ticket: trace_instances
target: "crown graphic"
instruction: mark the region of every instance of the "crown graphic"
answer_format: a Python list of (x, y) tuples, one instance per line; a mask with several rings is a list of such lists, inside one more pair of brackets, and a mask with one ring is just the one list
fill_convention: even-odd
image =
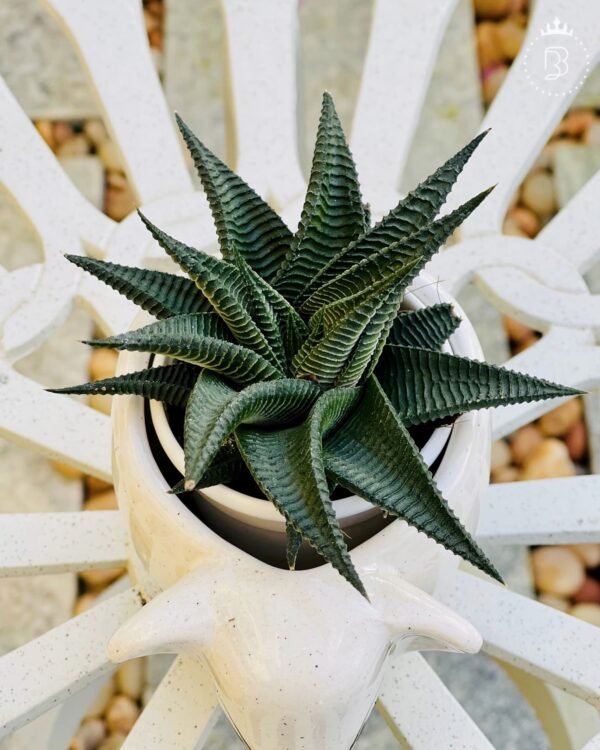
[(566, 23), (563, 24), (558, 17), (556, 16), (551, 25), (549, 22), (541, 31), (541, 36), (559, 35), (573, 37), (574, 31), (568, 27)]

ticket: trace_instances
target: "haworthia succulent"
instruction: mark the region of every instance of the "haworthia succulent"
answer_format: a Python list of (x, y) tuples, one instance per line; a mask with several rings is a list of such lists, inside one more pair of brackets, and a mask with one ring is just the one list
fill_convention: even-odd
[(417, 348), (397, 346), (386, 346), (376, 370), (377, 377), (403, 423), (407, 425), (414, 425), (454, 416), (472, 410), (580, 394), (580, 391), (493, 365), (453, 355)]
[(217, 314), (221, 317), (238, 342), (255, 351), (268, 360), (276, 367), (280, 366), (278, 359), (258, 325), (249, 312), (249, 307), (252, 297), (245, 279), (236, 266), (194, 249), (168, 235), (153, 224), (140, 212), (140, 217), (155, 239), (169, 255), (189, 276), (207, 298)]
[(183, 121), (177, 116), (177, 123), (195, 163), (211, 209), (217, 230), (221, 252), (226, 260), (232, 260), (235, 252), (239, 253), (249, 265), (268, 282), (275, 276), (290, 246), (292, 235), (280, 217), (237, 175), (200, 142)]
[(288, 522), (286, 525), (287, 543), (286, 548), (286, 557), (289, 569), (294, 571), (296, 564), (297, 556), (302, 543), (302, 535), (296, 530), (292, 524)]
[(205, 370), (197, 380), (187, 406), (184, 425), (185, 471), (186, 490), (195, 489), (200, 478), (204, 475), (220, 446), (240, 424), (271, 425), (286, 425), (306, 414), (319, 395), (320, 389), (313, 383), (295, 379), (285, 379), (251, 385), (239, 391), (223, 380)]
[(275, 280), (275, 286), (287, 298), (293, 301), (300, 295), (318, 271), (354, 239), (364, 231), (365, 218), (355, 166), (331, 98), (326, 92), (323, 97), (322, 107), (310, 178), (299, 226), (288, 256)]
[(85, 342), (96, 347), (104, 347), (130, 351), (141, 351), (165, 355), (219, 372), (237, 382), (246, 384), (258, 381), (276, 379), (281, 373), (265, 359), (252, 350), (223, 339), (223, 324), (216, 315), (209, 313), (202, 313), (170, 318), (127, 333), (95, 341)]
[(301, 311), (307, 314), (313, 314), (323, 306), (367, 289), (393, 273), (395, 267), (406, 264), (419, 257), (420, 263), (414, 267), (412, 276), (406, 279), (406, 286), (435, 254), (441, 246), (470, 214), (478, 207), (489, 194), (493, 187), (482, 192), (439, 220), (427, 225), (401, 241), (393, 244), (364, 258), (358, 263), (334, 278), (314, 292), (302, 305)]
[(346, 416), (358, 397), (358, 391), (353, 389), (331, 389), (320, 396), (307, 419), (302, 425), (282, 430), (261, 430), (243, 426), (236, 430), (236, 438), (243, 458), (262, 491), (276, 506), (299, 535), (316, 548), (361, 594), (367, 595), (350, 557), (331, 502), (323, 462), (322, 443), (324, 438)]
[(77, 255), (65, 255), (68, 260), (96, 277), (157, 318), (161, 319), (176, 315), (209, 311), (211, 307), (208, 301), (189, 278), (159, 271), (130, 267)]
[(324, 452), (326, 470), (338, 483), (388, 512), (402, 518), (440, 544), (500, 581), (501, 577), (446, 503), (406, 428), (399, 419), (376, 380), (371, 377), (364, 387), (360, 401), (342, 428), (326, 440)]
[(451, 304), (445, 303), (439, 303), (431, 306), (409, 311), (401, 311), (395, 319), (387, 339), (387, 344), (399, 345), (437, 350), (443, 345), (460, 324), (461, 320), (455, 313)]
[(489, 130), (477, 136), (459, 152), (453, 156), (405, 198), (376, 225), (344, 248), (323, 268), (313, 278), (303, 294), (304, 299), (318, 287), (326, 283), (373, 253), (382, 251), (391, 244), (399, 242), (435, 219), (462, 170)]
[(135, 372), (99, 380), (81, 385), (48, 390), (55, 393), (90, 395), (90, 394), (123, 395), (137, 395), (176, 406), (185, 406), (194, 385), (200, 373), (199, 368), (185, 363), (173, 363), (175, 364), (149, 368)]
[[(210, 466), (204, 474), (196, 484), (196, 489), (201, 489), (221, 484), (227, 484), (248, 475), (247, 469), (245, 464), (234, 441), (227, 441), (218, 451), (214, 457)], [(183, 479), (171, 489), (171, 494), (180, 494), (185, 492), (185, 480)]]

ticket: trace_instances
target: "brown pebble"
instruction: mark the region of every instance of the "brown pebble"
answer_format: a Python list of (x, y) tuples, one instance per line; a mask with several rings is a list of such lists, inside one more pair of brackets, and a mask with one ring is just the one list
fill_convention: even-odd
[(54, 151), (55, 143), (52, 123), (48, 120), (38, 120), (35, 122), (35, 126), (38, 132), (49, 147)]
[(521, 194), (521, 200), (524, 205), (529, 208), (540, 218), (546, 218), (555, 212), (557, 206), (553, 176), (544, 171), (538, 171), (528, 175), (523, 184)]
[(583, 420), (579, 420), (569, 431), (564, 437), (570, 456), (573, 461), (580, 462), (586, 458), (588, 446), (587, 428)]
[(506, 315), (502, 315), (502, 322), (507, 335), (512, 342), (519, 343), (526, 340), (532, 333), (532, 329), (524, 324)]
[(112, 395), (92, 394), (87, 397), (87, 404), (95, 410), (110, 416), (112, 405)]
[(140, 710), (137, 704), (127, 696), (121, 694), (113, 697), (107, 708), (105, 717), (107, 726), (111, 733), (119, 733), (126, 734), (130, 731), (139, 715)]
[(517, 206), (509, 211), (507, 218), (512, 220), (517, 228), (528, 237), (534, 237), (540, 231), (540, 219), (529, 209), (522, 206)]
[(104, 588), (112, 583), (124, 574), (125, 570), (122, 568), (110, 568), (112, 569), (92, 570), (81, 571), (79, 575), (82, 580), (92, 589), (96, 590)]
[(481, 22), (476, 27), (476, 42), (479, 67), (484, 70), (503, 61), (503, 54), (497, 36), (497, 24), (490, 22)]
[(569, 112), (563, 119), (558, 128), (558, 133), (573, 138), (580, 138), (585, 132), (594, 122), (596, 118), (594, 111), (590, 109), (577, 109)]
[(151, 14), (159, 18), (162, 18), (164, 13), (164, 3), (160, 0), (149, 0), (145, 5), (145, 10)]
[(596, 119), (589, 126), (584, 134), (583, 140), (586, 145), (593, 146), (600, 146), (600, 120)]
[(109, 187), (105, 192), (105, 200), (104, 207), (107, 215), (117, 221), (124, 219), (136, 209), (137, 203), (135, 197), (129, 183), (126, 189), (118, 190)]
[(99, 478), (89, 475), (85, 477), (86, 490), (89, 496), (101, 493), (113, 489), (113, 485), (110, 483)]
[(98, 750), (120, 750), (125, 742), (126, 738), (126, 734), (120, 733), (116, 733), (110, 735), (98, 748)]
[(97, 148), (103, 143), (109, 139), (108, 132), (102, 120), (96, 119), (86, 121), (83, 127), (83, 132), (93, 146)]
[(514, 345), (513, 352), (515, 355), (520, 353), (533, 346), (538, 342), (539, 338), (532, 332), (526, 339)]
[(492, 102), (504, 82), (508, 72), (508, 66), (505, 64), (498, 64), (483, 70), (482, 75), (482, 93), (484, 102), (487, 106)]
[(564, 547), (541, 547), (534, 550), (532, 554), (532, 563), (534, 580), (537, 587), (541, 592), (557, 596), (571, 597), (582, 585), (585, 578), (584, 568), (580, 558), (569, 549)]
[(511, 61), (516, 58), (524, 41), (526, 30), (520, 18), (516, 16), (510, 16), (496, 25), (496, 40), (504, 59)]
[(570, 545), (570, 548), (580, 557), (587, 568), (594, 568), (600, 566), (600, 544), (596, 543), (583, 543), (581, 544)]
[(541, 593), (538, 597), (538, 600), (545, 605), (553, 608), (566, 613), (569, 609), (569, 602), (565, 599), (554, 595)]
[(108, 170), (106, 173), (106, 183), (108, 187), (113, 188), (117, 190), (129, 190), (129, 184), (128, 180), (126, 176), (122, 170)]
[(576, 603), (600, 603), (600, 583), (595, 579), (587, 576), (586, 578), (581, 586), (572, 596), (573, 601)]
[(577, 618), (593, 625), (600, 626), (600, 604), (594, 603), (578, 603), (573, 606), (570, 611), (570, 614)]
[(148, 35), (153, 31), (159, 29), (161, 25), (160, 20), (156, 15), (151, 13), (145, 7), (143, 12), (146, 31)]
[(100, 718), (95, 718), (86, 721), (80, 726), (76, 734), (71, 741), (69, 746), (69, 750), (97, 750), (98, 746), (106, 738), (106, 728), (104, 723)]
[(53, 123), (53, 137), (56, 150), (64, 143), (72, 138), (74, 134), (73, 128), (69, 123), (62, 121), (58, 121)]
[(537, 426), (530, 424), (519, 429), (510, 436), (510, 443), (512, 458), (515, 464), (522, 465), (543, 441), (543, 435)]
[(528, 238), (528, 235), (519, 227), (515, 221), (511, 216), (507, 216), (504, 220), (502, 230), (503, 234), (509, 236), (513, 236), (525, 238)]
[(145, 659), (135, 659), (126, 662), (116, 671), (116, 683), (118, 691), (135, 701), (139, 701), (141, 699), (145, 684), (146, 672), (146, 663)]
[(161, 50), (163, 49), (163, 34), (162, 29), (158, 28), (149, 32), (148, 37), (149, 44), (151, 48)]
[(474, 7), (476, 15), (480, 18), (487, 18), (496, 19), (501, 18), (506, 15), (511, 11), (511, 0), (474, 0)]
[(118, 502), (114, 490), (109, 490), (104, 492), (96, 494), (86, 500), (84, 506), (85, 510), (95, 511), (104, 510), (116, 510), (118, 507)]
[(583, 411), (582, 401), (578, 398), (574, 398), (569, 400), (543, 415), (539, 421), (539, 427), (543, 434), (550, 437), (559, 437), (564, 435), (581, 419)]
[(99, 380), (115, 376), (118, 356), (116, 351), (112, 349), (97, 348), (92, 351), (89, 363), (89, 371), (91, 380)]
[(575, 467), (569, 456), (566, 446), (563, 442), (555, 438), (545, 438), (541, 444), (531, 453), (524, 465), (520, 475), (521, 480), (531, 480), (574, 476), (576, 472)]
[(79, 615), (86, 611), (92, 606), (93, 606), (97, 599), (97, 594), (89, 592), (79, 596), (75, 603), (74, 609), (73, 611), (75, 616)]
[(507, 466), (511, 461), (511, 453), (508, 444), (503, 440), (499, 440), (492, 443), (491, 454), (491, 470), (493, 471), (496, 469)]
[(119, 149), (114, 141), (110, 140), (107, 140), (100, 143), (97, 148), (97, 154), (107, 170), (121, 170), (123, 167), (123, 160)]
[(518, 481), (519, 479), (519, 469), (514, 466), (505, 466), (494, 470), (491, 473), (491, 479), (492, 483), (502, 483)]
[(80, 480), (84, 478), (84, 473), (79, 469), (75, 467), (69, 465), (62, 462), (53, 460), (51, 463), (54, 470), (61, 474), (65, 478), (73, 480)]

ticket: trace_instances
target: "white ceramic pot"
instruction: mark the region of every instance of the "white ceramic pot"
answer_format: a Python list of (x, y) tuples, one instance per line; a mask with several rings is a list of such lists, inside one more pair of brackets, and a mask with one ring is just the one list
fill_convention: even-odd
[[(353, 743), (378, 694), (386, 655), (392, 646), (406, 651), (430, 647), (473, 652), (480, 648), (480, 637), (470, 625), (431, 598), (442, 568), (458, 564), (453, 556), (399, 519), (351, 551), (353, 560), (371, 599), (366, 601), (328, 565), (293, 572), (268, 565), (224, 540), (174, 497), (149, 448), (143, 399), (119, 396), (113, 405), (115, 486), (131, 537), (131, 574), (150, 603), (115, 634), (110, 645), (111, 657), (118, 661), (157, 652), (192, 653), (204, 658), (214, 678), (219, 700), (246, 743), (255, 750), (272, 750), (283, 747), (293, 750), (347, 750)], [(430, 460), (449, 437), (435, 479), (452, 508), (471, 531), (476, 527), (479, 498), (489, 475), (490, 427), (488, 412), (474, 412), (458, 419), (447, 436), (436, 431), (427, 445)], [(202, 490), (212, 508), (241, 533), (245, 528), (281, 534), (282, 519), (267, 501), (243, 496), (222, 486)], [(476, 335), (460, 308), (434, 284), (420, 276), (411, 296), (413, 306), (451, 300), (463, 322), (449, 342), (453, 352), (474, 358), (483, 356)], [(361, 525), (374, 511), (357, 497), (335, 502), (343, 525)], [(180, 447), (169, 443), (168, 426), (155, 407), (153, 411), (163, 446), (175, 464), (181, 460)], [(126, 352), (119, 357), (120, 374), (147, 367), (148, 355)]]

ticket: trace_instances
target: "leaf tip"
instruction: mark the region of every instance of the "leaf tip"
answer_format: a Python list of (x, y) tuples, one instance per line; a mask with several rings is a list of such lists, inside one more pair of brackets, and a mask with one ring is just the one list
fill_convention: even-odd
[(186, 479), (184, 483), (183, 488), (185, 491), (193, 491), (195, 488), (196, 484), (194, 480), (192, 479)]

